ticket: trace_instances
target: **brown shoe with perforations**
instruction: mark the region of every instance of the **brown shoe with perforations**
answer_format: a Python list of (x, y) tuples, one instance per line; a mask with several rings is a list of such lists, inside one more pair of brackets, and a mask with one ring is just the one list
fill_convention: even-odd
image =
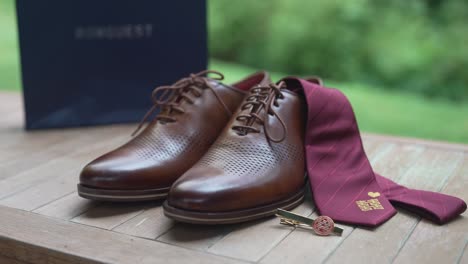
[[(165, 198), (172, 184), (177, 179), (197, 162), (209, 148), (229, 121), (233, 112), (238, 108), (250, 88), (258, 84), (263, 85), (270, 82), (269, 75), (264, 72), (260, 72), (230, 86), (219, 83), (223, 78), (222, 73), (211, 71), (205, 71), (182, 79), (171, 86), (164, 86), (156, 88), (153, 93), (154, 105), (146, 115), (142, 123), (159, 107), (160, 113), (135, 137), (123, 146), (100, 157), (85, 166), (81, 173), (78, 188), (79, 195), (85, 198), (97, 200), (120, 201), (136, 201), (161, 199)], [(207, 78), (206, 74), (215, 74), (218, 78)], [(160, 99), (156, 99), (154, 95), (158, 95)], [(140, 124), (136, 132), (141, 128)]]
[(290, 209), (302, 203), (305, 184), (305, 165), (303, 141), (305, 131), (306, 105), (303, 97), (292, 91), (282, 88), (282, 84), (271, 84), (252, 88), (243, 103), (242, 107), (238, 110), (217, 140), (203, 157), (172, 185), (167, 201), (163, 204), (165, 215), (178, 221), (202, 224), (223, 224), (241, 222), (274, 214), (277, 208)]

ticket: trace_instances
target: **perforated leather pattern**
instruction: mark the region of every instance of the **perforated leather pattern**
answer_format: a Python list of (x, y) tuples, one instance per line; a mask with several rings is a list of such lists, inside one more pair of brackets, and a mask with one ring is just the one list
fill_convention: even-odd
[[(203, 136), (203, 134), (196, 132), (190, 135), (175, 134), (171, 134), (164, 129), (154, 129), (150, 132), (140, 136), (133, 141), (130, 147), (141, 159), (164, 160), (174, 159), (176, 157), (183, 155), (190, 159), (196, 159), (212, 144), (213, 139)], [(199, 155), (192, 155), (193, 152)], [(187, 160), (188, 163), (191, 160)]]
[(209, 151), (195, 166), (204, 166), (217, 168), (223, 170), (225, 174), (236, 175), (257, 175), (262, 174), (275, 167), (285, 161), (292, 160), (304, 159), (302, 147), (289, 144), (281, 144), (283, 143), (269, 145), (266, 143), (248, 144), (231, 140), (227, 140), (215, 144)]

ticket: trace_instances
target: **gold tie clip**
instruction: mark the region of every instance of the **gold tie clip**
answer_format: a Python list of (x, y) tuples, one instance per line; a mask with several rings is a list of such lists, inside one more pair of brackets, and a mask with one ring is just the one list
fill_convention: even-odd
[(332, 233), (336, 235), (341, 236), (343, 232), (343, 229), (335, 226), (333, 221), (330, 217), (326, 216), (320, 216), (316, 219), (309, 218), (281, 209), (277, 209), (276, 216), (280, 217), (280, 224), (292, 226), (297, 227), (305, 227), (312, 228), (317, 235), (326, 236), (330, 235)]

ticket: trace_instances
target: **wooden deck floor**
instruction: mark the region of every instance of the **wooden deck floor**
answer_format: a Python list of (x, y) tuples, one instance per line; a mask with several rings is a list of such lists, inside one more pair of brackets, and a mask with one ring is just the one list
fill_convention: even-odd
[[(272, 218), (237, 225), (223, 226), (197, 226), (175, 223), (163, 215), (160, 203), (115, 204), (91, 202), (77, 196), (76, 185), (80, 169), (90, 160), (128, 140), (135, 125), (29, 132), (22, 131), (22, 115), (20, 95), (13, 93), (0, 93), (0, 263), (86, 263), (90, 262), (145, 263), (308, 263), (468, 263), (468, 219), (465, 215), (444, 226), (438, 226), (402, 210), (388, 222), (374, 230), (341, 225), (345, 230), (342, 237), (318, 237), (309, 231), (278, 225), (278, 219)], [(407, 186), (453, 194), (468, 201), (468, 146), (366, 134), (364, 141), (365, 147), (375, 170)], [(316, 216), (313, 203), (309, 197), (306, 202), (293, 211), (300, 214)]]

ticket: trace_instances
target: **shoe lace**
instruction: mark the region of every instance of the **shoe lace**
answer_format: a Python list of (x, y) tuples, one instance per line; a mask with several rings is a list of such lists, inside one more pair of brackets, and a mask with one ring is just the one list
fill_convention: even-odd
[[(144, 116), (136, 129), (132, 134), (133, 137), (135, 135), (140, 131), (144, 124), (159, 106), (161, 111), (155, 118), (155, 120), (165, 123), (170, 122), (176, 122), (177, 120), (173, 114), (178, 113), (182, 114), (186, 112), (181, 106), (183, 100), (193, 105), (194, 101), (189, 95), (190, 93), (196, 97), (201, 97), (203, 89), (208, 89), (212, 90), (217, 99), (221, 103), (228, 115), (232, 115), (232, 113), (215, 90), (215, 88), (210, 84), (210, 80), (220, 81), (224, 79), (224, 75), (218, 71), (210, 70), (205, 70), (195, 74), (190, 74), (190, 76), (182, 79), (171, 85), (160, 86), (155, 88), (152, 93), (151, 97), (153, 105)], [(214, 77), (206, 77), (210, 74), (215, 75)]]
[[(246, 114), (239, 114), (236, 118), (237, 121), (243, 122), (243, 124), (233, 126), (232, 129), (236, 131), (238, 135), (246, 135), (251, 132), (256, 133), (260, 133), (260, 130), (254, 126), (255, 122), (259, 122), (264, 128), (265, 135), (267, 139), (273, 142), (278, 143), (284, 140), (287, 133), (287, 129), (285, 124), (279, 115), (274, 110), (272, 106), (279, 106), (278, 99), (283, 99), (284, 97), (280, 89), (285, 87), (285, 83), (281, 81), (278, 85), (273, 83), (266, 86), (258, 86), (251, 89), (250, 94), (245, 100), (243, 105), (241, 106), (241, 110), (247, 110), (250, 106), (250, 112)], [(266, 119), (269, 115), (277, 118), (282, 128), (282, 136), (278, 138), (271, 137), (270, 128)], [(263, 108), (265, 113), (261, 116), (260, 113)]]

